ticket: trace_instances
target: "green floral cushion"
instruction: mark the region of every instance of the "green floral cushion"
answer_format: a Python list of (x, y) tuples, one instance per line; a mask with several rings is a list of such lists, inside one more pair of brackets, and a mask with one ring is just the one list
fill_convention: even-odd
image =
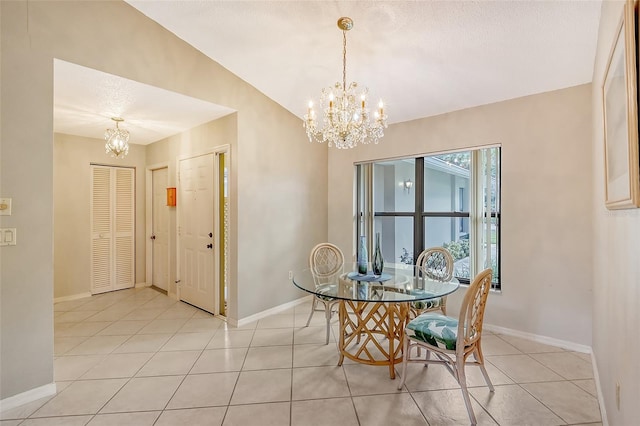
[(434, 313), (427, 313), (419, 316), (407, 324), (406, 331), (408, 336), (425, 342), (433, 346), (449, 350), (455, 350), (456, 346), (458, 322), (457, 319)]
[(436, 297), (438, 298), (417, 301), (413, 302), (411, 302), (411, 306), (416, 309), (421, 311), (426, 310), (438, 308), (442, 305), (442, 298), (440, 297)]

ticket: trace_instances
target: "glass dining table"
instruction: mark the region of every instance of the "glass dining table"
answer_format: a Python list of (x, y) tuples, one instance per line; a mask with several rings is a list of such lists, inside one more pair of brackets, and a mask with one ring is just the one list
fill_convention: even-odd
[(393, 264), (385, 267), (380, 275), (357, 273), (357, 264), (347, 264), (342, 271), (329, 280), (317, 278), (310, 268), (295, 273), (292, 280), (295, 286), (309, 293), (325, 298), (337, 299), (339, 303), (339, 341), (338, 345), (340, 354), (338, 365), (342, 365), (344, 357), (360, 363), (381, 366), (388, 365), (391, 379), (395, 378), (395, 364), (402, 362), (402, 342), (405, 326), (409, 320), (410, 303), (445, 296), (457, 290), (459, 286), (458, 280), (442, 282), (427, 278), (422, 271), (414, 266), (402, 264)]

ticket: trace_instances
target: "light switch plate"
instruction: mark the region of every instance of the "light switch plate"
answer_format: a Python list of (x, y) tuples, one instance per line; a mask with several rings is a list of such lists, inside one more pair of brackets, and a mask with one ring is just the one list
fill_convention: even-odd
[(16, 228), (0, 228), (0, 246), (5, 246), (16, 245)]
[(11, 205), (12, 199), (10, 198), (0, 198), (0, 215), (5, 215), (10, 216), (11, 214)]

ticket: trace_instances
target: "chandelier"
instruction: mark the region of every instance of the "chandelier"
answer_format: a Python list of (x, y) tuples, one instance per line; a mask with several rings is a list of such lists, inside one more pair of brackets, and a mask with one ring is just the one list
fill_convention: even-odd
[(107, 129), (105, 133), (105, 152), (115, 158), (122, 158), (128, 154), (129, 147), (128, 143), (129, 137), (129, 131), (119, 128), (119, 123), (124, 121), (124, 119), (117, 117), (113, 117), (112, 120), (116, 123), (116, 127), (113, 129)]
[(367, 144), (371, 142), (378, 143), (378, 140), (384, 136), (384, 130), (387, 126), (383, 101), (379, 102), (372, 121), (367, 106), (368, 89), (366, 87), (358, 94), (358, 85), (355, 81), (346, 86), (346, 32), (353, 28), (353, 20), (348, 17), (341, 17), (337, 22), (337, 26), (343, 31), (343, 76), (342, 83), (338, 82), (332, 87), (321, 89), (320, 108), (322, 115), (322, 128), (318, 127), (316, 113), (313, 107), (313, 101), (309, 102), (307, 113), (304, 117), (304, 125), (308, 137), (311, 142), (328, 142), (329, 147), (334, 146), (340, 149), (353, 148), (359, 144)]

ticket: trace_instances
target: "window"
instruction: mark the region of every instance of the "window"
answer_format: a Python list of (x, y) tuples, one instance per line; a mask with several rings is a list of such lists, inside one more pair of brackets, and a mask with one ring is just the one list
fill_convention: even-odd
[(487, 267), (493, 268), (493, 288), (500, 289), (500, 147), (493, 147), (467, 151), (361, 164), (356, 166), (357, 185), (356, 202), (360, 219), (356, 231), (358, 235), (367, 235), (371, 251), (374, 233), (380, 233), (383, 256), (386, 262), (414, 264), (419, 253), (425, 248), (439, 246), (447, 248), (455, 259), (454, 275), (463, 283), (468, 283), (478, 273)]

